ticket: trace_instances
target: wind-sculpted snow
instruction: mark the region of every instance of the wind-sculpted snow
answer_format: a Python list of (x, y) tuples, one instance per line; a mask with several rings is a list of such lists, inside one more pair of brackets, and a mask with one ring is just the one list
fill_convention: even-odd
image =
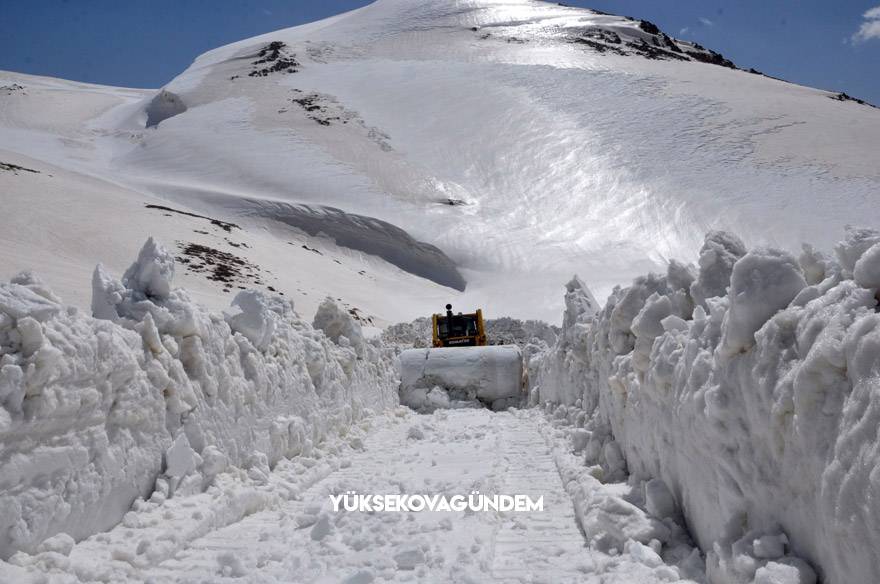
[(175, 94), (165, 90), (161, 90), (149, 103), (145, 110), (147, 117), (146, 128), (156, 127), (163, 121), (180, 114), (186, 111), (186, 106), (180, 98)]
[(272, 219), (301, 230), (311, 235), (323, 235), (333, 239), (337, 245), (375, 255), (406, 271), (460, 291), (465, 289), (466, 283), (453, 261), (436, 246), (417, 241), (404, 230), (388, 222), (371, 217), (349, 213), (337, 208), (317, 205), (291, 204), (273, 201), (253, 201), (244, 201), (243, 208), (259, 217)]
[(616, 288), (601, 311), (593, 315), (575, 288), (566, 297), (567, 314), (561, 337), (549, 352), (527, 351), (532, 379), (532, 401), (558, 403), (563, 412), (582, 411), (584, 452), (596, 475), (613, 479), (626, 472), (640, 480), (653, 479), (654, 491), (668, 490), (707, 557), (707, 574), (712, 583), (774, 582), (813, 583), (818, 573), (828, 583), (880, 581), (880, 474), (880, 315), (877, 311), (880, 264), (880, 232), (850, 229), (831, 257), (806, 246), (799, 259), (774, 249), (747, 249), (734, 235), (711, 232), (700, 254), (699, 269), (671, 263), (667, 274), (638, 277), (629, 288)]
[(0, 288), (0, 557), (6, 558), (18, 550), (33, 551), (46, 538), (62, 532), (76, 540), (118, 524), (136, 499), (157, 492), (163, 497), (202, 491), (227, 465), (242, 467), (252, 474), (262, 472), (284, 457), (305, 453), (327, 436), (344, 433), (352, 423), (368, 414), (397, 404), (397, 376), (391, 361), (395, 352), (377, 341), (362, 340), (358, 326), (345, 311), (337, 311), (338, 330), (332, 339), (300, 318), (289, 301), (254, 291), (241, 291), (225, 314), (210, 313), (192, 301), (185, 290), (172, 288), (173, 256), (151, 239), (120, 281), (99, 265), (93, 276), (93, 317), (65, 305), (32, 274), (22, 274)]

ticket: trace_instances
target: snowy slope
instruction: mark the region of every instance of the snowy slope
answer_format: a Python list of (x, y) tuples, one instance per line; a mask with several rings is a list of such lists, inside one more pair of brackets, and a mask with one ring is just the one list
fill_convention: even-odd
[[(119, 90), (3, 73), (3, 84), (24, 87), (0, 95), (0, 148), (93, 176), (193, 212), (240, 223), (246, 232), (292, 233), (276, 216), (279, 203), (334, 207), (346, 213), (383, 220), (445, 253), (468, 283), (464, 294), (430, 280), (433, 259), (379, 260), (373, 271), (386, 285), (343, 278), (328, 259), (319, 270), (293, 256), (284, 264), (304, 275), (297, 287), (330, 291), (385, 323), (432, 312), (444, 300), (490, 307), (490, 313), (557, 320), (560, 307), (558, 286), (577, 271), (602, 298), (615, 284), (650, 269), (662, 270), (667, 258), (692, 259), (707, 228), (726, 228), (740, 234), (748, 244), (771, 243), (795, 250), (803, 239), (828, 248), (845, 223), (876, 224), (880, 215), (874, 200), (880, 175), (877, 157), (880, 110), (814, 90), (734, 69), (721, 56), (664, 35), (650, 23), (529, 0), (384, 0), (331, 19), (250, 39), (208, 52), (161, 91)], [(355, 258), (374, 251), (372, 232), (355, 237)], [(256, 255), (284, 258), (285, 244), (267, 240)], [(304, 245), (321, 251), (330, 242), (310, 239)], [(322, 293), (302, 298), (313, 309)], [(414, 277), (412, 263), (430, 266)], [(281, 289), (296, 294), (292, 282)]]

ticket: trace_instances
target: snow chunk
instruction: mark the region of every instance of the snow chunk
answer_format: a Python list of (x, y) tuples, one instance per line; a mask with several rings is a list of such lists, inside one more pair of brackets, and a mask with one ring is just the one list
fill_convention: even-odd
[(227, 456), (215, 446), (210, 445), (203, 450), (201, 455), (203, 462), (202, 461), (201, 471), (206, 477), (211, 478), (225, 471), (229, 465), (229, 461)]
[(566, 284), (565, 303), (565, 311), (563, 317), (563, 328), (570, 326), (577, 322), (581, 322), (584, 317), (592, 316), (599, 311), (600, 305), (584, 282), (576, 275)]
[(38, 275), (31, 271), (26, 270), (19, 273), (10, 280), (10, 284), (16, 284), (24, 286), (33, 292), (49, 301), (60, 305), (62, 301), (48, 286)]
[(44, 297), (27, 287), (20, 284), (12, 283), (0, 285), (0, 314), (4, 314), (14, 319), (21, 319), (29, 316), (39, 322), (44, 322), (57, 314), (61, 311), (61, 305)]
[(450, 399), (447, 391), (437, 385), (426, 394), (426, 405), (435, 409), (446, 409), (450, 407)]
[(310, 532), (311, 539), (315, 541), (321, 541), (331, 533), (332, 529), (329, 514), (323, 513), (314, 524)]
[(769, 562), (764, 566), (760, 567), (756, 572), (753, 584), (815, 584), (817, 581), (817, 576), (810, 566), (798, 558), (786, 558), (777, 562)]
[(645, 483), (645, 501), (648, 512), (654, 516), (660, 518), (674, 517), (676, 513), (676, 505), (675, 500), (671, 492), (663, 481), (655, 478), (650, 480)]
[(802, 252), (798, 259), (801, 268), (804, 273), (805, 279), (809, 285), (816, 285), (823, 281), (829, 273), (832, 265), (831, 260), (822, 253), (815, 250), (810, 244), (803, 244), (802, 248)]
[(251, 341), (255, 348), (260, 351), (265, 351), (274, 336), (279, 315), (273, 310), (271, 300), (263, 293), (256, 290), (243, 290), (236, 295), (232, 302), (232, 307), (238, 310), (225, 313), (225, 320), (233, 331), (241, 334)]
[(37, 553), (52, 552), (65, 556), (69, 556), (75, 544), (74, 539), (69, 535), (65, 533), (60, 533), (43, 541), (37, 548)]
[(616, 547), (620, 551), (629, 539), (645, 544), (655, 539), (661, 542), (668, 541), (671, 535), (669, 529), (660, 521), (648, 515), (641, 509), (619, 497), (601, 494), (594, 497), (581, 520), (581, 524), (588, 539), (604, 548)]
[(403, 550), (394, 554), (393, 558), (399, 570), (412, 570), (425, 562), (425, 556), (423, 551), (420, 548), (415, 547)]
[(662, 321), (673, 314), (673, 306), (669, 296), (660, 296), (655, 292), (646, 300), (642, 309), (632, 321), (631, 329), (636, 338), (634, 346), (633, 365), (638, 371), (646, 371), (650, 365), (650, 355), (655, 338), (664, 333)]
[(857, 261), (854, 268), (854, 279), (859, 286), (870, 289), (880, 289), (880, 242), (870, 247)]
[(866, 229), (847, 227), (844, 240), (839, 242), (834, 249), (841, 266), (844, 277), (848, 278), (852, 277), (857, 262), (867, 250), (880, 242), (880, 232), (873, 229)]
[(755, 557), (767, 559), (776, 559), (782, 557), (785, 553), (785, 548), (788, 543), (787, 537), (782, 533), (778, 534), (769, 534), (763, 535), (754, 540), (752, 545)]
[(222, 576), (238, 578), (248, 575), (248, 571), (243, 564), (240, 558), (235, 553), (226, 551), (219, 553), (216, 559), (218, 566), (218, 570)]
[(171, 286), (174, 274), (174, 255), (155, 241), (151, 236), (141, 249), (137, 261), (130, 266), (123, 276), (122, 282), (125, 287), (146, 297), (160, 300), (167, 299), (171, 292)]
[(91, 304), (92, 314), (95, 318), (117, 322), (119, 318), (117, 306), (122, 303), (126, 295), (126, 290), (123, 284), (108, 274), (103, 264), (99, 263), (94, 270), (92, 278), (92, 299)]
[(201, 464), (202, 460), (200, 456), (192, 449), (188, 440), (185, 434), (181, 433), (170, 447), (166, 451), (165, 455), (166, 467), (165, 473), (169, 476), (174, 477), (182, 477), (193, 471)]
[(695, 304), (705, 306), (706, 299), (719, 296), (724, 296), (730, 283), (731, 274), (735, 263), (746, 254), (746, 248), (741, 239), (734, 234), (723, 231), (711, 231), (706, 236), (702, 247), (699, 253), (699, 273), (697, 279), (690, 287), (690, 292)]
[(327, 297), (319, 306), (313, 321), (313, 327), (324, 332), (332, 341), (342, 345), (341, 338), (345, 338), (355, 350), (359, 357), (363, 357), (365, 345), (360, 325), (356, 322), (348, 312), (339, 307), (332, 298)]
[(760, 249), (752, 251), (735, 263), (731, 281), (731, 306), (724, 320), (725, 333), (722, 350), (728, 355), (744, 351), (754, 345), (755, 341), (754, 335), (775, 313), (787, 306), (806, 285), (798, 263), (789, 253), (773, 249)]

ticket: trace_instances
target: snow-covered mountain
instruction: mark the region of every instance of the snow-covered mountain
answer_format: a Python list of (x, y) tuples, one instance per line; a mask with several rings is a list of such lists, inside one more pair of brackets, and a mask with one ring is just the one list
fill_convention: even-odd
[(616, 284), (665, 265), (667, 258), (693, 259), (707, 229), (724, 228), (739, 233), (749, 245), (768, 243), (796, 250), (803, 239), (830, 247), (846, 224), (880, 224), (876, 195), (880, 178), (880, 110), (828, 93), (737, 69), (721, 55), (667, 35), (648, 22), (530, 0), (380, 0), (366, 7), (312, 24), (273, 32), (207, 52), (160, 91), (119, 89), (9, 73), (0, 74), (0, 175), (5, 211), (0, 219), (0, 271), (4, 277), (33, 266), (67, 300), (86, 306), (89, 288), (80, 276), (100, 260), (119, 272), (150, 233), (173, 247), (188, 264), (180, 282), (210, 307), (226, 306), (237, 286), (271, 287), (293, 298), (306, 315), (327, 295), (339, 298), (367, 322), (381, 324), (425, 315), (445, 303), (484, 306), (489, 314), (559, 320), (562, 283), (576, 272), (602, 297)]
[[(212, 50), (161, 90), (122, 89), (0, 72), (0, 575), (1, 582), (201, 582), (229, 576), (268, 582), (553, 581), (805, 584), (879, 581), (880, 469), (880, 230), (842, 228), (878, 222), (880, 111), (843, 95), (802, 87), (736, 68), (720, 54), (670, 37), (647, 22), (528, 0), (381, 0), (360, 10)], [(449, 302), (499, 315), (563, 320), (558, 330), (536, 321), (495, 320), (488, 334), (524, 345), (521, 411), (445, 410), (451, 396), (427, 374), (410, 389), (437, 413), (422, 416), (400, 407), (401, 347), (425, 340), (427, 320), (400, 324)], [(543, 514), (463, 513), (451, 517), (329, 512), (327, 493), (458, 492), (507, 490), (547, 497)], [(801, 239), (834, 252), (806, 249), (797, 258), (766, 243), (796, 251)], [(365, 326), (400, 322), (375, 336)]]

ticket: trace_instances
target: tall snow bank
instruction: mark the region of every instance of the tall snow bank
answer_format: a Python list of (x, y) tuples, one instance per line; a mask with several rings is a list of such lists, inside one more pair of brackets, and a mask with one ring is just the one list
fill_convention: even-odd
[(880, 442), (880, 315), (877, 311), (880, 265), (880, 232), (852, 229), (830, 257), (807, 248), (798, 260), (780, 250), (746, 250), (734, 235), (711, 232), (701, 252), (698, 271), (673, 263), (666, 275), (649, 275), (613, 292), (603, 309), (594, 315), (566, 297), (565, 325), (559, 340), (549, 352), (528, 351), (534, 401), (558, 403), (564, 412), (577, 411), (584, 426), (583, 451), (598, 476), (619, 477), (624, 470), (641, 480), (653, 479), (667, 488), (707, 556), (708, 574), (712, 583), (777, 582), (814, 583), (817, 571), (826, 582), (880, 582)]
[[(17, 550), (33, 552), (44, 539), (62, 532), (79, 539), (117, 524), (136, 498), (155, 492), (171, 497), (176, 489), (201, 490), (228, 465), (274, 464), (280, 458), (305, 452), (328, 435), (342, 432), (370, 411), (397, 405), (397, 375), (393, 363), (395, 351), (376, 341), (360, 341), (358, 349), (335, 341), (300, 318), (289, 301), (253, 291), (240, 292), (226, 314), (212, 314), (193, 302), (184, 290), (172, 288), (173, 256), (151, 239), (120, 281), (98, 266), (93, 276), (93, 317), (64, 305), (35, 277), (27, 273), (0, 287), (0, 557), (7, 558)], [(354, 327), (345, 331), (355, 338)]]

